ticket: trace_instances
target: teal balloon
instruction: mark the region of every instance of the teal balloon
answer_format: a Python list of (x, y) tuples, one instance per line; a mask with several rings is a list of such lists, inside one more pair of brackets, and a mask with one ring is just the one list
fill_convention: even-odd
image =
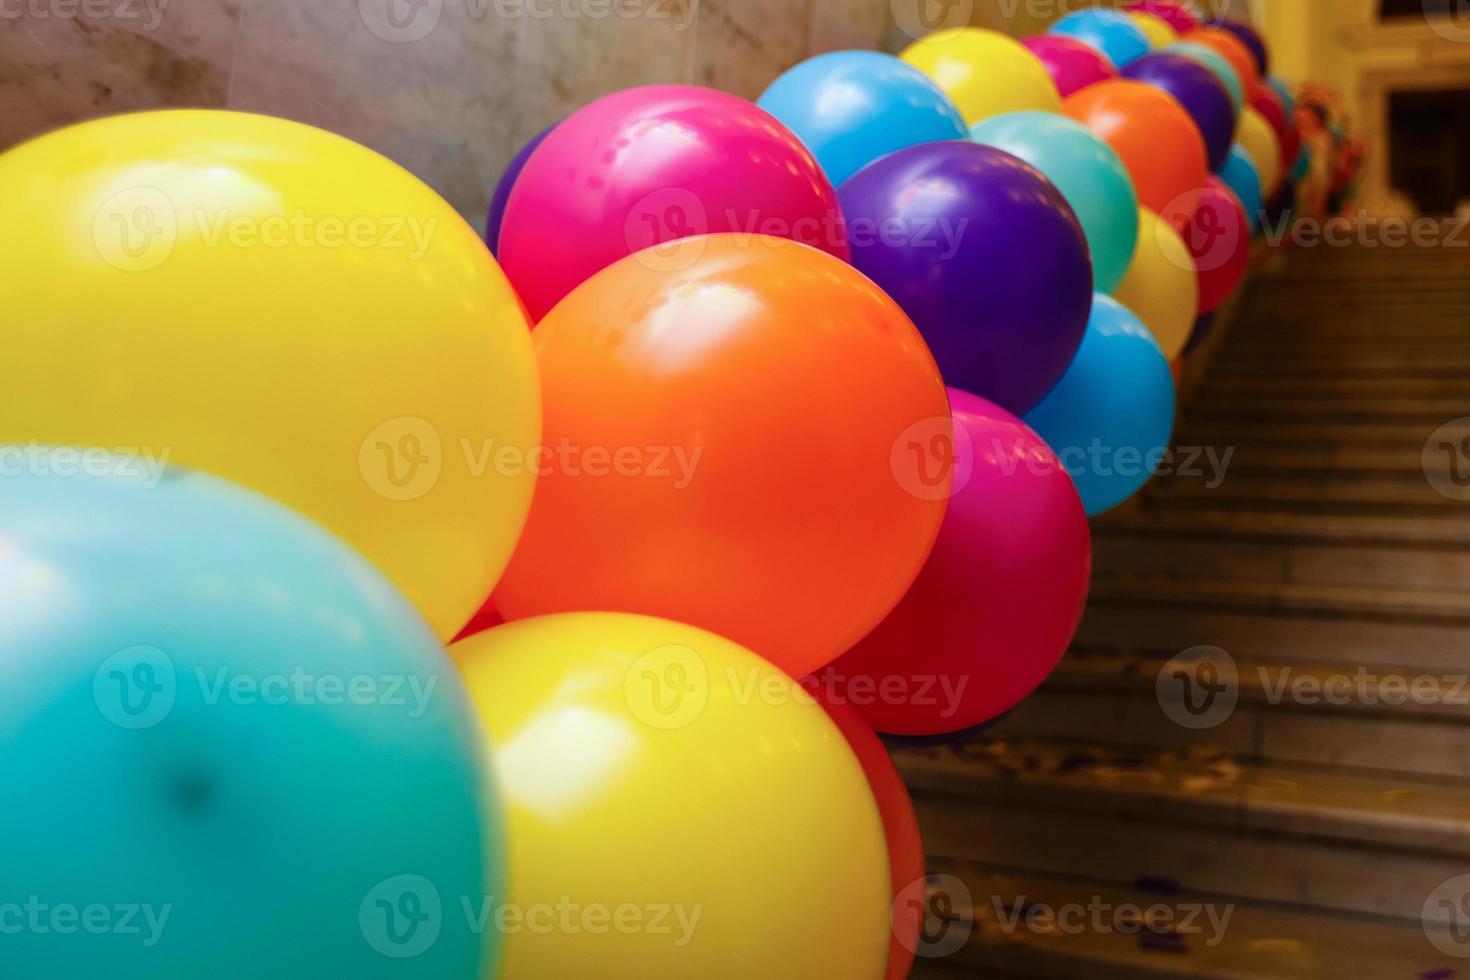
[(1139, 232), (1139, 203), (1132, 180), (1119, 155), (1085, 126), (1065, 116), (1053, 113), (1026, 111), (1000, 115), (977, 123), (970, 131), (972, 140), (1003, 150), (1033, 165), (1057, 187), (1077, 215), (1091, 250), (1097, 291), (1111, 293), (1123, 280), (1132, 261)]
[(1265, 205), (1259, 169), (1247, 149), (1237, 141), (1232, 147), (1225, 163), (1220, 170), (1220, 176), (1236, 195), (1241, 202), (1250, 218), (1253, 231), (1260, 226)]
[(1299, 183), (1305, 179), (1309, 174), (1312, 162), (1312, 155), (1310, 149), (1304, 144), (1293, 167), (1292, 180)]
[(1167, 46), (1161, 50), (1166, 52), (1186, 56), (1210, 69), (1224, 84), (1230, 96), (1237, 116), (1241, 113), (1245, 103), (1244, 83), (1239, 74), (1229, 61), (1213, 49), (1195, 42), (1181, 41)]
[(1075, 360), (1057, 385), (1023, 420), (1049, 444), (1073, 478), (1089, 517), (1104, 513), (1137, 494), (1164, 459), (1172, 437), (1176, 396), (1171, 368), (1156, 340), (1139, 319), (1113, 298), (1098, 293), (1084, 339)]
[(504, 893), (502, 822), (481, 727), (443, 646), (410, 606), (369, 563), (324, 531), (272, 501), (212, 478), (104, 454), (0, 448), (0, 688), (6, 695), (0, 718), (0, 909), (8, 911), (0, 956), (6, 980), (95, 977), (110, 980), (281, 980), (311, 977), (393, 980), (492, 977), (498, 960), (494, 929), (480, 929), (464, 912)]
[(772, 83), (756, 103), (787, 126), (811, 151), (834, 186), (840, 185), (861, 168), (886, 155), (922, 143), (965, 139), (965, 121), (949, 97), (921, 71), (890, 55), (867, 51), (838, 51), (817, 56), (794, 66)]

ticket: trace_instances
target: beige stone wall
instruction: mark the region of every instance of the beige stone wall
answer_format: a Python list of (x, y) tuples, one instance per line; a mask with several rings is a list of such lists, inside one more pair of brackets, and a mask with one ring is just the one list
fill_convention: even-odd
[(811, 52), (886, 44), (891, 20), (890, 0), (8, 0), (0, 6), (0, 149), (63, 124), (100, 115), (164, 107), (215, 107), (275, 114), (329, 128), (389, 155), (422, 177), (476, 223), (480, 222), (492, 186), (513, 151), (544, 126), (600, 95), (639, 84), (693, 82), (755, 97), (773, 77)]

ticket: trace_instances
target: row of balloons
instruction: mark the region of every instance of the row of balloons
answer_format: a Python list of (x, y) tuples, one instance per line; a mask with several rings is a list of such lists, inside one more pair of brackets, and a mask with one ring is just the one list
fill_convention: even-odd
[[(1087, 13), (1024, 45), (985, 31), (942, 32), (895, 58), (853, 51), (799, 64), (754, 104), (710, 89), (666, 85), (614, 93), (565, 118), (521, 154), (497, 193), (489, 228), (498, 263), (442, 199), (384, 157), (313, 127), (232, 112), (151, 112), (73, 126), (0, 155), (0, 250), (12, 287), (0, 293), (11, 387), (0, 409), (0, 596), (10, 697), (0, 763), (25, 792), (0, 812), (0, 865), (36, 925), (6, 939), (14, 976), (433, 976), (903, 976), (922, 942), (923, 859), (911, 802), (874, 732), (927, 737), (988, 723), (1028, 695), (1062, 656), (1084, 604), (1091, 553), (1086, 519), (1133, 494), (1170, 438), (1175, 400), (1170, 368), (1199, 312), (1235, 285), (1248, 235), (1215, 267), (1192, 231), (1217, 229), (1208, 201), (1240, 205), (1210, 179), (1211, 147), (1232, 135), (1266, 199), (1283, 136), (1245, 132), (1265, 55), (1223, 42), (1245, 28), (1189, 26), (1182, 43), (1229, 56), (1162, 50), (1160, 22)], [(50, 908), (167, 907), (149, 944), (120, 929), (56, 929)], [(58, 447), (111, 447), (101, 458)]]

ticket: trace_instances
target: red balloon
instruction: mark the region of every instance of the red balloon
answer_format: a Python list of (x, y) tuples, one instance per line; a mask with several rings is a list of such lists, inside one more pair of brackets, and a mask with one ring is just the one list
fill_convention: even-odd
[(1281, 146), (1282, 162), (1282, 174), (1289, 175), (1294, 168), (1301, 150), (1302, 140), (1300, 132), (1288, 115), (1279, 94), (1269, 85), (1261, 85), (1258, 89), (1250, 104), (1259, 111), (1276, 132)]
[(672, 242), (715, 233), (736, 233), (748, 240), (757, 235), (800, 241), (848, 262), (850, 253), (835, 190), (808, 149), (778, 119), (744, 99), (711, 89), (673, 85), (628, 89), (594, 101), (556, 126), (526, 162), (507, 203), (499, 243), (500, 263), (535, 322), (540, 320), (565, 296), (596, 273), (628, 255), (661, 245), (647, 259), (672, 272), (687, 268), (693, 260)]
[(817, 689), (817, 698), (846, 739), (869, 781), (883, 824), (887, 843), (894, 903), (891, 910), (892, 938), (884, 980), (903, 980), (910, 972), (918, 946), (925, 911), (922, 901), (907, 901), (916, 891), (922, 900), (926, 873), (925, 854), (914, 807), (905, 785), (882, 742), (854, 708), (826, 697)]
[(1182, 236), (1195, 260), (1200, 288), (1199, 315), (1213, 312), (1229, 297), (1244, 278), (1249, 261), (1251, 230), (1249, 218), (1244, 207), (1231, 189), (1219, 177), (1210, 176), (1202, 192), (1199, 204)]
[(875, 729), (893, 734), (924, 736), (964, 731), (992, 720), (1017, 705), (1049, 675), (1069, 645), (1087, 595), (1091, 562), (1090, 533), (1083, 506), (1070, 476), (1051, 449), (1017, 417), (980, 397), (949, 389), (954, 425), (954, 491), (935, 546), (919, 577), (897, 608), (858, 645), (815, 677), (825, 688), (854, 706)]

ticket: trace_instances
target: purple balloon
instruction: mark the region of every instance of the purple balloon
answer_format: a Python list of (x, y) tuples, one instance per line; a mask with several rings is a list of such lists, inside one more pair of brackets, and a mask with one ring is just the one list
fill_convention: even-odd
[(1188, 57), (1161, 52), (1146, 56), (1130, 64), (1123, 72), (1125, 78), (1148, 84), (1173, 96), (1188, 112), (1203, 135), (1208, 154), (1210, 172), (1216, 172), (1225, 164), (1234, 141), (1237, 117), (1232, 99), (1224, 85), (1210, 69)]
[(1217, 19), (1211, 25), (1231, 32), (1250, 49), (1263, 79), (1270, 77), (1270, 65), (1269, 52), (1262, 36), (1255, 28), (1241, 21), (1225, 19)]
[(1060, 191), (1032, 166), (997, 148), (966, 142), (942, 142), (913, 146), (882, 158), (859, 171), (839, 188), (855, 267), (877, 283), (907, 312), (927, 340), (948, 385), (984, 397), (1018, 415), (1032, 409), (1063, 376), (1081, 344), (1091, 312), (1093, 277), (1090, 254), (1081, 225)]
[(1058, 35), (1045, 34), (1023, 38), (1021, 43), (1037, 56), (1056, 84), (1063, 99), (1088, 86), (1117, 77), (1117, 70), (1102, 53), (1074, 38)]
[(512, 159), (496, 187), (490, 203), (487, 218), (485, 239), (491, 253), (498, 258), (498, 245), (501, 228), (508, 200), (515, 183), (529, 158), (556, 126), (556, 122), (528, 142)]

